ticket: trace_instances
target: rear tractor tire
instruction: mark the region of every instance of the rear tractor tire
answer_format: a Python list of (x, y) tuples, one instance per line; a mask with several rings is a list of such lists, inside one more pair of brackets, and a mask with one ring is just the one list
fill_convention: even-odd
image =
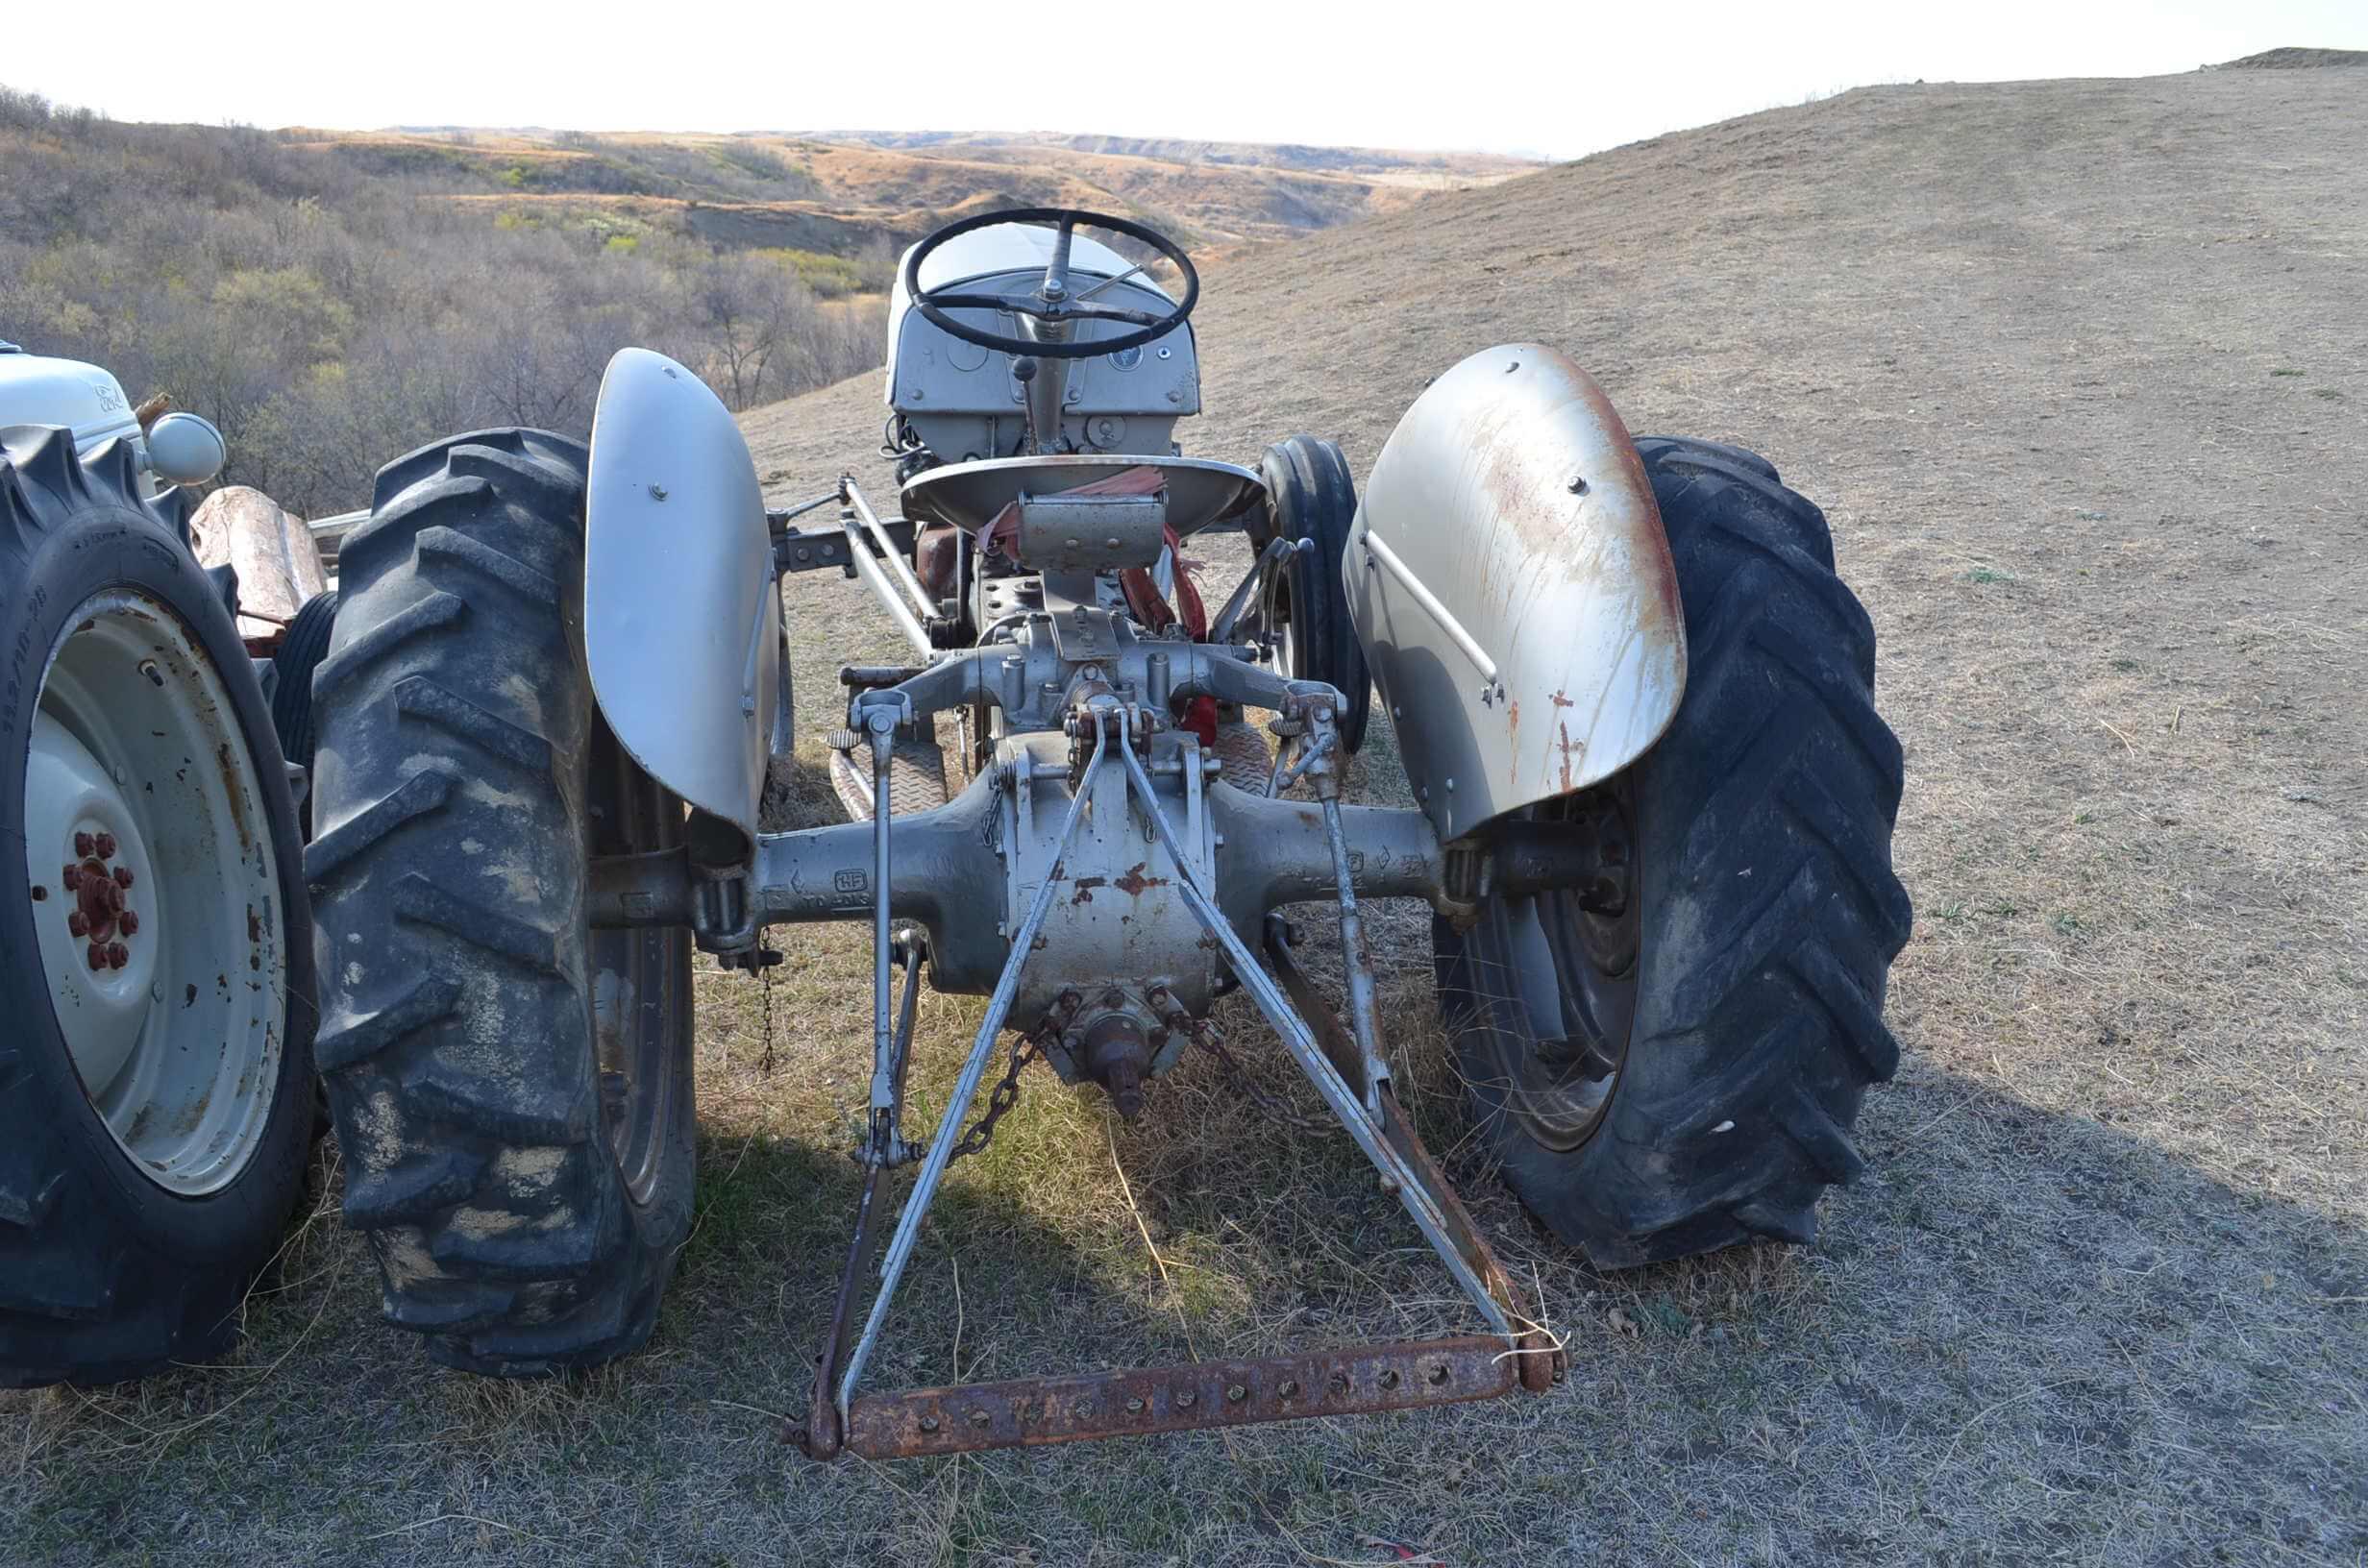
[(234, 1345), (248, 1286), (275, 1251), (300, 1193), (312, 1126), (312, 956), (296, 815), (261, 688), (219, 590), (188, 551), (178, 497), (144, 500), (130, 449), (110, 443), (78, 459), (70, 430), (22, 428), (0, 450), (0, 1386), (112, 1383), (223, 1355)]
[(584, 914), (590, 856), (669, 848), (682, 842), (684, 807), (627, 757), (600, 717), (589, 687), (580, 627), (585, 450), (563, 437), (514, 429), (461, 436), (401, 458), (378, 475), (373, 517), (344, 542), (334, 633), (314, 676), (316, 835), (306, 861), (315, 892), (323, 1014), (317, 1053), (348, 1169), (345, 1218), (368, 1234), (382, 1269), (386, 1316), (424, 1335), (434, 1360), (479, 1373), (522, 1376), (603, 1362), (646, 1341), (693, 1214), (694, 1145), (689, 933), (685, 930), (592, 931)]
[(1910, 902), (1891, 870), (1890, 842), (1903, 784), (1902, 750), (1873, 706), (1875, 635), (1867, 615), (1837, 575), (1826, 521), (1756, 455), (1713, 443), (1649, 438), (1638, 442), (1669, 541), (1685, 614), (1690, 668), (1678, 714), (1651, 751), (1598, 792), (1536, 808), (1539, 815), (1603, 813), (1628, 849), (1621, 912), (1596, 914), (1573, 893), (1486, 899), (1468, 930), (1435, 922), (1438, 984), (1477, 1115), (1509, 1184), (1554, 1233), (1604, 1267), (1692, 1255), (1759, 1237), (1804, 1243), (1814, 1237), (1814, 1202), (1827, 1187), (1852, 1181), (1864, 1163), (1849, 1135), (1866, 1088), (1893, 1075), (1899, 1048), (1881, 1017), (1888, 967), (1910, 934)]

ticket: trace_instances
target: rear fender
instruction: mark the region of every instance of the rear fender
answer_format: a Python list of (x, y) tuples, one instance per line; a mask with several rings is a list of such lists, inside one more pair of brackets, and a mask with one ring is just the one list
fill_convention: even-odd
[(1374, 463), (1349, 540), (1344, 568), (1350, 615), (1393, 720), (1407, 773), (1443, 842), (1459, 838), (1492, 818), (1599, 783), (1644, 753), (1672, 719), (1684, 688), (1686, 658), (1682, 607), (1653, 493), (1626, 429), (1591, 378), (1561, 353), (1526, 343), (1477, 353), (1434, 382), (1406, 413)]
[(594, 696), (620, 744), (656, 781), (697, 808), (738, 826), (753, 843), (780, 672), (780, 607), (759, 482), (743, 436), (724, 404), (690, 371), (658, 354), (628, 348), (612, 358), (602, 383), (592, 433), (587, 492), (584, 639)]

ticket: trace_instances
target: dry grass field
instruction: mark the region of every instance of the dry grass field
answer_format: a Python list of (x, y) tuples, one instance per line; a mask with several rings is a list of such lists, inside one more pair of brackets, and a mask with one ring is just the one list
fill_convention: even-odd
[[(367, 1255), (333, 1220), (333, 1171), (231, 1363), (120, 1390), (0, 1397), (0, 1557), (21, 1562), (1171, 1564), (2357, 1564), (2368, 1560), (2368, 71), (2306, 68), (2129, 81), (1872, 88), (1668, 137), (1254, 253), (1224, 270), (1199, 317), (1210, 407), (1187, 449), (1239, 459), (1297, 428), (1341, 436), (1360, 475), (1424, 380), (1488, 343), (1544, 339), (1593, 366), (1634, 427), (1751, 444), (1830, 511), (1840, 562), (1880, 629), (1880, 697), (1909, 756), (1896, 858), (1919, 916), (1889, 997), (1906, 1062), (1861, 1121), (1868, 1177), (1824, 1205), (1820, 1241), (1599, 1277), (1534, 1230), (1473, 1157), (1430, 1001), (1425, 924), (1409, 913), (1387, 924), (1388, 1002), (1421, 1123), (1571, 1348), (1570, 1383), (1550, 1398), (1433, 1413), (911, 1464), (810, 1466), (777, 1442), (775, 1414), (799, 1406), (856, 1184), (845, 1152), (868, 1066), (867, 938), (858, 929), (792, 931), (772, 989), (710, 974), (702, 992), (703, 1215), (652, 1346), (581, 1381), (501, 1385), (436, 1369), (378, 1319)], [(1160, 1084), (1138, 1132), (1037, 1071), (990, 1154), (956, 1168), (874, 1371), (878, 1385), (1246, 1352), (1462, 1324), (1444, 1279), (1344, 1142), (1276, 1126), (1200, 1062)], [(845, 464), (881, 487), (878, 384), (869, 377), (745, 417), (773, 496), (816, 492)], [(826, 727), (838, 658), (892, 650), (852, 584), (794, 582), (803, 726)], [(930, 996), (922, 1009), (930, 1111), (979, 1004)], [(1226, 1019), (1254, 1072), (1286, 1089), (1281, 1053), (1244, 1015)], [(1365, 788), (1390, 798), (1395, 764), (1377, 725)]]

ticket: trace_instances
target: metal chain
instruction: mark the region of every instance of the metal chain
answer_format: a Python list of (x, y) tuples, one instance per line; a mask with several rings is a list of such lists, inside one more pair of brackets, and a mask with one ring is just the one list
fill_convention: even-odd
[(1016, 1037), (1007, 1070), (991, 1091), (988, 1109), (962, 1137), (949, 1157), (949, 1162), (981, 1152), (989, 1146), (999, 1119), (1015, 1105), (1019, 1092), (1019, 1078), (1024, 1067), (1043, 1054), (1040, 1042), (1035, 1036)]
[(760, 965), (760, 979), (763, 1049), (760, 1066), (764, 1075), (771, 1076), (776, 1068), (775, 1029), (773, 1004), (772, 965)]
[(1192, 1020), (1187, 1027), (1194, 1043), (1213, 1055), (1224, 1069), (1235, 1091), (1265, 1113), (1295, 1130), (1318, 1136), (1341, 1131), (1337, 1123), (1300, 1115), (1258, 1084), (1225, 1046), (1221, 1031), (1212, 1019)]

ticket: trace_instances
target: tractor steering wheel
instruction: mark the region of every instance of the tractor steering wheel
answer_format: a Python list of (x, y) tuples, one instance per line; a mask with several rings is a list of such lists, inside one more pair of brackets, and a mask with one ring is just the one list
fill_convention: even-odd
[[(962, 341), (1009, 354), (1071, 359), (1091, 357), (1150, 343), (1183, 324), (1197, 302), (1198, 275), (1181, 248), (1157, 231), (1124, 218), (1072, 208), (1023, 208), (985, 213), (947, 225), (933, 232), (906, 256), (902, 279), (907, 297), (925, 318)], [(922, 289), (919, 282), (922, 263), (941, 245), (964, 233), (994, 225), (1031, 223), (1057, 226), (1056, 245), (1042, 281), (1032, 292), (997, 295)], [(1119, 279), (1105, 280), (1073, 295), (1069, 279), (1073, 233), (1079, 227), (1097, 228), (1126, 235), (1153, 248), (1177, 267), (1185, 283), (1181, 301), (1164, 314), (1087, 303), (1090, 296)], [(1054, 326), (1082, 321), (1119, 322), (1138, 331), (1090, 341), (1039, 340), (986, 331), (961, 322), (948, 312), (960, 307), (1010, 311)]]

